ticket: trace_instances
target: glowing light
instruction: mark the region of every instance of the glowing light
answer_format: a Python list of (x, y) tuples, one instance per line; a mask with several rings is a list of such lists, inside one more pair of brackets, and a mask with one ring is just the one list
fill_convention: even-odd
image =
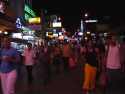
[(81, 36), (83, 35), (83, 32), (79, 32), (78, 35)]
[(22, 28), (22, 24), (20, 18), (17, 18), (16, 23), (16, 27), (21, 29)]
[(54, 37), (58, 37), (58, 34), (56, 33), (53, 34)]
[(59, 32), (59, 36), (63, 35), (62, 34), (62, 32)]
[(87, 34), (90, 34), (90, 32), (87, 32)]
[(9, 32), (5, 32), (3, 33), (7, 35), (8, 33)]
[(53, 24), (52, 22), (52, 27), (62, 27), (62, 23), (60, 22), (54, 22)]
[(13, 33), (12, 36), (12, 38), (17, 38), (22, 39), (22, 33)]
[(97, 23), (99, 21), (97, 20), (87, 20), (84, 22), (89, 23)]
[(37, 18), (29, 18), (28, 20), (30, 24), (35, 23), (40, 23), (41, 21), (40, 17), (35, 17)]
[(85, 17), (88, 17), (88, 15), (89, 14), (85, 13)]
[(58, 20), (60, 21), (61, 19), (59, 16)]
[(27, 5), (25, 5), (24, 10), (25, 11), (34, 17), (35, 16), (36, 16), (34, 11)]
[(25, 14), (24, 13), (25, 20), (29, 20), (28, 19), (36, 16), (35, 12), (32, 10), (30, 6), (26, 5), (25, 6), (24, 8)]

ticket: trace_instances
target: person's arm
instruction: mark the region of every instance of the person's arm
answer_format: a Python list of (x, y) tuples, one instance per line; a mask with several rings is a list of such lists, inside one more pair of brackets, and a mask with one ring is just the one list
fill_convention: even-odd
[(107, 45), (107, 49), (105, 50), (104, 57), (101, 59), (103, 59), (102, 62), (102, 70), (105, 71), (106, 71), (106, 67), (108, 55), (109, 49), (109, 45)]

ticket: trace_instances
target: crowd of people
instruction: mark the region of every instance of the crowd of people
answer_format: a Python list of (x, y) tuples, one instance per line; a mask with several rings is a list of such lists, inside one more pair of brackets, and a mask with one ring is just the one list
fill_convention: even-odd
[(3, 38), (2, 43), (1, 41), (0, 60), (1, 64), (0, 65), (0, 73), (1, 83), (3, 94), (15, 94), (15, 86), (17, 77), (19, 74), (18, 70), (19, 66), (19, 62), (23, 64), (25, 67), (27, 71), (28, 79), (28, 84), (31, 85), (33, 80), (32, 69), (33, 71), (34, 66), (37, 66), (38, 73), (36, 74), (41, 76), (43, 79), (43, 85), (47, 85), (51, 79), (52, 73), (52, 68), (50, 67), (54, 66), (54, 74), (59, 75), (57, 74), (64, 73), (68, 73), (73, 70), (72, 69), (76, 68), (78, 64), (81, 64), (82, 66), (81, 70), (85, 70), (83, 72), (83, 83), (82, 87), (84, 94), (88, 94), (88, 92), (95, 92), (97, 87), (97, 82), (99, 82), (99, 84), (103, 92), (112, 85), (116, 86), (119, 85), (121, 78), (120, 78), (122, 74), (125, 70), (125, 40), (124, 38), (122, 43), (118, 42), (115, 35), (114, 35), (107, 39), (105, 43), (104, 42), (100, 40), (94, 41), (90, 39), (83, 41), (80, 42), (82, 43), (71, 42), (67, 42), (59, 43), (49, 46), (46, 44), (41, 43), (40, 45), (36, 46), (37, 45), (34, 46), (30, 43), (28, 43), (26, 48), (24, 50), (23, 56), (21, 56), (17, 50), (12, 47), (11, 46), (11, 39), (8, 37)]

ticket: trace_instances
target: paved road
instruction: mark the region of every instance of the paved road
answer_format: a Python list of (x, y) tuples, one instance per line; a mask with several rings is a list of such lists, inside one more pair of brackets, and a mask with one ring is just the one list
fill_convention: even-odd
[(80, 69), (76, 69), (72, 70), (68, 73), (63, 73), (63, 72), (59, 74), (52, 74), (52, 78), (50, 82), (47, 84), (49, 85), (43, 86), (42, 81), (42, 77), (39, 76), (38, 78), (38, 74), (36, 77), (36, 71), (33, 72), (34, 76), (35, 76), (34, 79), (33, 85), (30, 86), (30, 88), (27, 84), (27, 80), (26, 71), (24, 67), (22, 69), (23, 74), (22, 72), (19, 79), (18, 78), (16, 89), (17, 87), (16, 91), (17, 89), (17, 94), (82, 94), (82, 88), (81, 90), (82, 83), (82, 79)]
[[(48, 85), (46, 86), (43, 85), (43, 81), (41, 76), (37, 74), (36, 70), (37, 68), (33, 70), (34, 79), (33, 84), (30, 86), (28, 86), (26, 77), (27, 79), (26, 71), (24, 66), (22, 66), (21, 71), (21, 73), (17, 81), (16, 90), (16, 94), (83, 94), (82, 90), (81, 86), (82, 88), (82, 82), (83, 76), (82, 71), (79, 67), (73, 70), (72, 70), (68, 73), (61, 73), (57, 75), (52, 74), (52, 78)], [(124, 87), (125, 84), (123, 84), (125, 81), (124, 79), (123, 79), (121, 87), (118, 87), (114, 89), (115, 88), (111, 88), (106, 94), (125, 94)], [(98, 90), (99, 91), (95, 94), (104, 94)], [(2, 94), (1, 92), (0, 94)]]

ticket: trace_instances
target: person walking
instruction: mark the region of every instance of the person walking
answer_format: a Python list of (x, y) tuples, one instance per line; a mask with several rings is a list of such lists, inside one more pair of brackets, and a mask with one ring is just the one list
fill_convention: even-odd
[(69, 59), (71, 55), (71, 48), (69, 43), (65, 42), (64, 43), (62, 51), (62, 57), (63, 55), (62, 59), (63, 57), (64, 68), (64, 72), (69, 72)]
[(9, 37), (5, 37), (2, 42), (1, 57), (0, 73), (1, 77), (1, 82), (3, 94), (15, 94), (15, 85), (17, 77), (17, 69), (16, 71), (17, 67), (17, 63), (19, 62), (20, 58), (19, 54), (17, 50), (11, 47), (11, 39)]
[(97, 47), (95, 50), (94, 44), (93, 46), (92, 40), (89, 40), (87, 45), (87, 49), (86, 56), (85, 55), (86, 60), (84, 68), (84, 72), (85, 76), (84, 74), (83, 90), (84, 94), (89, 94), (87, 93), (95, 91), (96, 85), (96, 76), (98, 64), (98, 60), (97, 57), (98, 59), (96, 51)]
[(26, 67), (28, 75), (28, 83), (29, 85), (32, 84), (33, 76), (32, 77), (32, 72), (33, 66), (35, 62), (35, 60), (34, 60), (36, 56), (35, 55), (34, 48), (33, 50), (32, 45), (33, 44), (29, 43), (28, 42), (27, 47), (24, 51), (24, 64)]
[(121, 79), (121, 71), (122, 65), (121, 67), (121, 62), (120, 57), (121, 59), (120, 52), (120, 47), (119, 43), (118, 43), (115, 35), (112, 35), (111, 38), (108, 48), (107, 52), (106, 61), (106, 68), (108, 81), (107, 86), (108, 86), (107, 89), (109, 90), (114, 87), (116, 88), (117, 87), (121, 85), (119, 84)]
[[(48, 49), (47, 45), (43, 47), (41, 44), (39, 51), (38, 60), (38, 64), (37, 65), (39, 70), (38, 74), (40, 78), (41, 77), (43, 81), (43, 85), (46, 86), (49, 82), (51, 80), (51, 76), (50, 63), (50, 53)], [(46, 48), (46, 49), (45, 50), (45, 48)]]
[(58, 74), (60, 73), (60, 66), (62, 62), (61, 61), (61, 50), (59, 44), (55, 45), (55, 46), (53, 54), (54, 52), (53, 56), (54, 54), (53, 59), (53, 64), (55, 68), (55, 73)]

